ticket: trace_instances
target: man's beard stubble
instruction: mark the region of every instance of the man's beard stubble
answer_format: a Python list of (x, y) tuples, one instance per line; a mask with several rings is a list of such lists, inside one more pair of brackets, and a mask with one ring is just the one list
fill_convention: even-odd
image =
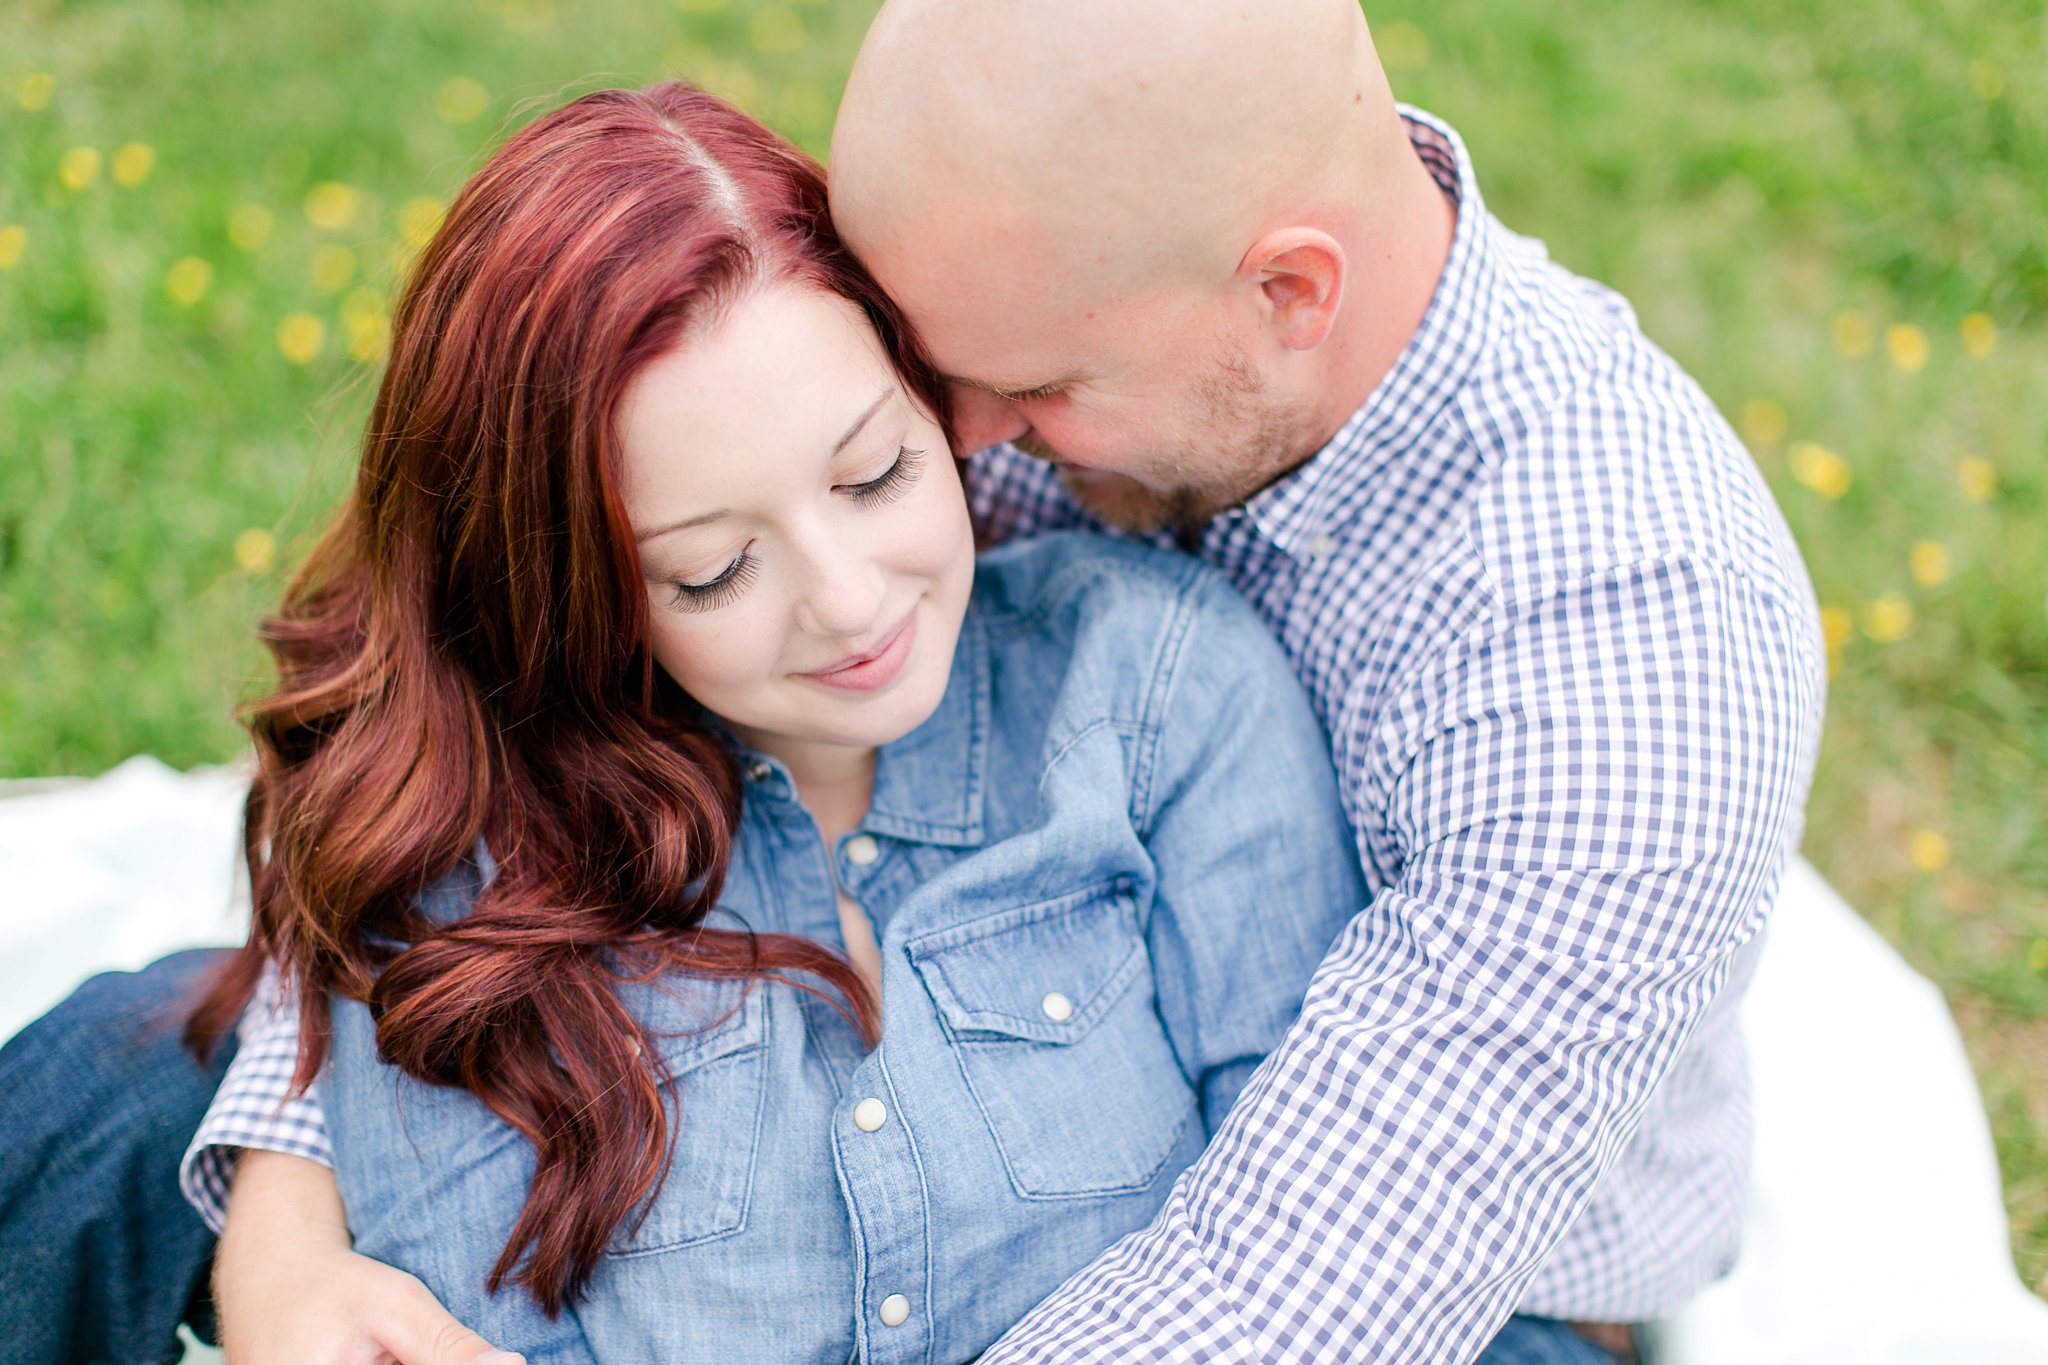
[(1194, 544), (1206, 524), (1221, 512), (1238, 505), (1311, 457), (1316, 452), (1308, 413), (1302, 405), (1273, 398), (1266, 385), (1240, 354), (1228, 357), (1196, 387), (1195, 398), (1201, 413), (1193, 429), (1215, 442), (1202, 460), (1192, 460), (1187, 451), (1170, 453), (1147, 476), (1166, 485), (1158, 489), (1126, 476), (1108, 484), (1067, 476), (1057, 451), (1031, 430), (1014, 442), (1020, 450), (1059, 467), (1063, 485), (1093, 517), (1113, 528), (1144, 534), (1170, 527), (1183, 544)]

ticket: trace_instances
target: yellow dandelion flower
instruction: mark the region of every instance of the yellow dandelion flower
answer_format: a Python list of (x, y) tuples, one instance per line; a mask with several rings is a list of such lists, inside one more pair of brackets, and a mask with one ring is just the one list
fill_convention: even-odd
[(1987, 101), (1997, 100), (2005, 91), (2006, 77), (2002, 67), (1996, 62), (1986, 59), (1978, 59), (1970, 62), (1968, 70), (1969, 79), (1979, 97)]
[(675, 0), (678, 9), (685, 13), (713, 13), (721, 11), (726, 8), (727, 0)]
[(15, 99), (20, 108), (26, 111), (35, 112), (44, 109), (49, 103), (56, 85), (55, 77), (48, 72), (32, 71), (22, 76), (16, 84)]
[(501, 22), (507, 30), (514, 33), (529, 34), (544, 32), (554, 24), (555, 12), (552, 0), (507, 0), (500, 16)]
[(1863, 611), (1862, 626), (1865, 635), (1874, 642), (1881, 644), (1895, 643), (1909, 633), (1914, 621), (1914, 612), (1910, 603), (1901, 594), (1891, 593), (1882, 596), (1867, 604)]
[(828, 121), (831, 115), (830, 104), (824, 92), (816, 85), (802, 81), (794, 81), (783, 87), (778, 97), (778, 117), (783, 126), (800, 129), (820, 127)]
[(439, 227), (445, 208), (437, 199), (425, 196), (416, 196), (405, 201), (399, 211), (399, 223), (402, 240), (408, 245), (416, 248), (425, 244)]
[(1973, 358), (1983, 358), (1991, 354), (1997, 345), (1998, 329), (1992, 318), (1983, 312), (1974, 312), (1961, 319), (1959, 331), (1964, 350)]
[(97, 149), (87, 146), (78, 146), (67, 150), (60, 159), (58, 172), (59, 180), (68, 190), (81, 191), (87, 188), (97, 179), (102, 163), (102, 155)]
[(800, 48), (804, 40), (804, 28), (801, 18), (791, 10), (777, 6), (772, 6), (759, 11), (750, 22), (748, 32), (750, 45), (758, 52), (765, 54), (776, 54), (792, 52)]
[(2048, 938), (2036, 938), (2030, 943), (2027, 960), (2029, 968), (2038, 974), (2048, 974)]
[(342, 326), (345, 346), (351, 357), (365, 363), (373, 363), (383, 359), (388, 352), (388, 320), (378, 312), (343, 313)]
[(316, 228), (328, 231), (341, 230), (354, 222), (361, 207), (361, 194), (351, 186), (338, 182), (328, 181), (316, 184), (306, 195), (304, 201), (304, 212), (308, 222)]
[(1908, 851), (1910, 859), (1916, 868), (1926, 872), (1937, 872), (1950, 863), (1950, 846), (1945, 837), (1933, 830), (1917, 829), (1910, 835)]
[(1853, 630), (1852, 616), (1849, 609), (1836, 605), (1822, 607), (1821, 622), (1825, 642), (1830, 649), (1837, 649), (1845, 645), (1851, 637)]
[(385, 299), (383, 293), (374, 287), (364, 285), (351, 290), (340, 303), (340, 316), (345, 324), (356, 318), (377, 316), (383, 314)]
[(1927, 333), (1921, 328), (1911, 324), (1894, 324), (1885, 330), (1885, 343), (1887, 352), (1894, 366), (1902, 372), (1913, 373), (1925, 368), (1930, 356), (1931, 349)]
[(445, 122), (456, 124), (471, 122), (484, 113), (489, 101), (488, 90), (478, 81), (468, 76), (457, 76), (444, 83), (437, 93), (435, 104), (437, 114)]
[(308, 313), (299, 312), (288, 315), (280, 324), (276, 333), (277, 346), (286, 359), (296, 365), (308, 364), (319, 355), (325, 341), (325, 328), (320, 319)]
[(116, 184), (131, 188), (142, 184), (152, 172), (157, 155), (150, 145), (140, 142), (129, 142), (117, 149), (111, 160), (110, 175)]
[(334, 293), (346, 286), (353, 277), (356, 269), (355, 254), (347, 248), (330, 243), (322, 245), (315, 250), (309, 263), (309, 273), (312, 283), (323, 292)]
[(204, 296), (210, 286), (214, 270), (209, 262), (199, 257), (187, 256), (176, 261), (167, 272), (164, 285), (166, 293), (172, 301), (182, 306), (193, 306)]
[(227, 228), (229, 239), (238, 249), (253, 253), (263, 248), (269, 242), (274, 226), (274, 216), (268, 208), (256, 203), (244, 203), (236, 207), (229, 216)]
[(249, 573), (255, 574), (267, 571), (275, 563), (276, 545), (272, 532), (262, 528), (249, 528), (238, 534), (232, 544), (232, 554), (237, 565)]
[(1753, 446), (1772, 446), (1783, 438), (1788, 428), (1787, 413), (1781, 404), (1771, 398), (1756, 398), (1746, 402), (1739, 417), (1744, 436)]
[(708, 90), (742, 109), (754, 109), (760, 94), (760, 81), (756, 74), (744, 64), (736, 61), (715, 62), (701, 70), (701, 84)]
[(1374, 44), (1385, 67), (1391, 70), (1411, 70), (1426, 66), (1430, 57), (1430, 43), (1424, 31), (1412, 22), (1398, 20), (1380, 27), (1374, 38)]
[(1831, 334), (1835, 346), (1844, 356), (1854, 359), (1868, 355), (1875, 345), (1875, 331), (1873, 325), (1864, 313), (1854, 310), (1845, 310), (1836, 314), (1831, 323)]
[(1853, 476), (1847, 461), (1830, 449), (1811, 441), (1794, 442), (1788, 452), (1788, 462), (1795, 479), (1824, 498), (1831, 500), (1840, 498), (1851, 487)]
[(1984, 501), (1993, 496), (1997, 489), (1999, 480), (1996, 468), (1991, 462), (1980, 457), (1970, 456), (1960, 461), (1957, 467), (1957, 479), (1966, 497), (1974, 501)]
[(0, 226), (0, 270), (11, 270), (17, 267), (25, 254), (28, 237), (26, 229), (17, 223)]
[(1923, 586), (1934, 587), (1947, 580), (1953, 571), (1951, 557), (1945, 546), (1936, 541), (1922, 540), (1913, 544), (1909, 553), (1910, 572), (1915, 581)]

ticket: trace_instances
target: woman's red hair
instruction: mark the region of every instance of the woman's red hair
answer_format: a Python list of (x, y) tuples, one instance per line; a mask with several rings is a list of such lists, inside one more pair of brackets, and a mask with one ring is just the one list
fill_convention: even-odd
[[(392, 344), (352, 495), (261, 631), (281, 673), (277, 691), (247, 711), (260, 765), (247, 802), (245, 845), (255, 904), (251, 937), (196, 1010), (188, 1037), (208, 1049), (232, 1028), (268, 961), (280, 961), (301, 1005), (303, 1035), (294, 1086), (310, 1085), (329, 1046), (329, 991), (370, 1003), (382, 1056), (418, 1080), (470, 1090), (536, 1147), (533, 1185), (489, 1286), (524, 1285), (551, 1315), (580, 1296), (607, 1245), (664, 1180), (671, 1148), (658, 1048), (617, 1000), (615, 982), (661, 970), (832, 987), (872, 1038), (874, 1005), (843, 956), (803, 939), (702, 929), (727, 867), (742, 795), (735, 757), (651, 659), (647, 597), (621, 498), (614, 411), (634, 374), (764, 282), (795, 282), (848, 299), (864, 311), (908, 386), (944, 421), (943, 392), (895, 308), (834, 236), (818, 165), (742, 113), (686, 85), (593, 93), (526, 126), (467, 183), (417, 264), (395, 312)], [(419, 913), (417, 894), (468, 858), (480, 837), (498, 868), (466, 917), (440, 926)]]

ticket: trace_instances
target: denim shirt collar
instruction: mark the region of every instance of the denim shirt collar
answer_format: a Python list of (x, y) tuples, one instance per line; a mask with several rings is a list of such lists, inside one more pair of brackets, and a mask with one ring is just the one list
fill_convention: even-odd
[[(879, 749), (870, 808), (859, 828), (871, 833), (905, 841), (952, 847), (975, 847), (984, 842), (984, 796), (990, 723), (990, 645), (977, 613), (971, 604), (961, 626), (948, 684), (934, 713), (914, 731)], [(750, 791), (781, 799), (795, 799), (797, 790), (787, 768), (778, 760), (736, 740)]]
[(861, 826), (870, 832), (904, 840), (962, 848), (984, 842), (984, 798), (990, 723), (990, 646), (980, 617), (971, 605), (962, 622), (948, 685), (936, 710), (921, 726), (879, 751), (870, 811)]

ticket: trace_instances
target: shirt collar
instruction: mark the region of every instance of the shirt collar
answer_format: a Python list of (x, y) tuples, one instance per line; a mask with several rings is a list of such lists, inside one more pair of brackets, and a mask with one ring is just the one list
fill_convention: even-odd
[(1297, 561), (1318, 556), (1326, 543), (1323, 511), (1381, 463), (1420, 444), (1466, 379), (1487, 338), (1499, 291), (1499, 254), (1465, 145), (1449, 124), (1405, 104), (1400, 110), (1417, 155), (1458, 212), (1447, 260), (1422, 320), (1400, 356), (1363, 404), (1312, 458), (1247, 500), (1237, 518)]
[(888, 837), (936, 845), (973, 846), (984, 840), (984, 785), (990, 727), (990, 644), (977, 612), (970, 606), (962, 622), (948, 685), (935, 712), (913, 732), (879, 750), (870, 808), (861, 828)]

